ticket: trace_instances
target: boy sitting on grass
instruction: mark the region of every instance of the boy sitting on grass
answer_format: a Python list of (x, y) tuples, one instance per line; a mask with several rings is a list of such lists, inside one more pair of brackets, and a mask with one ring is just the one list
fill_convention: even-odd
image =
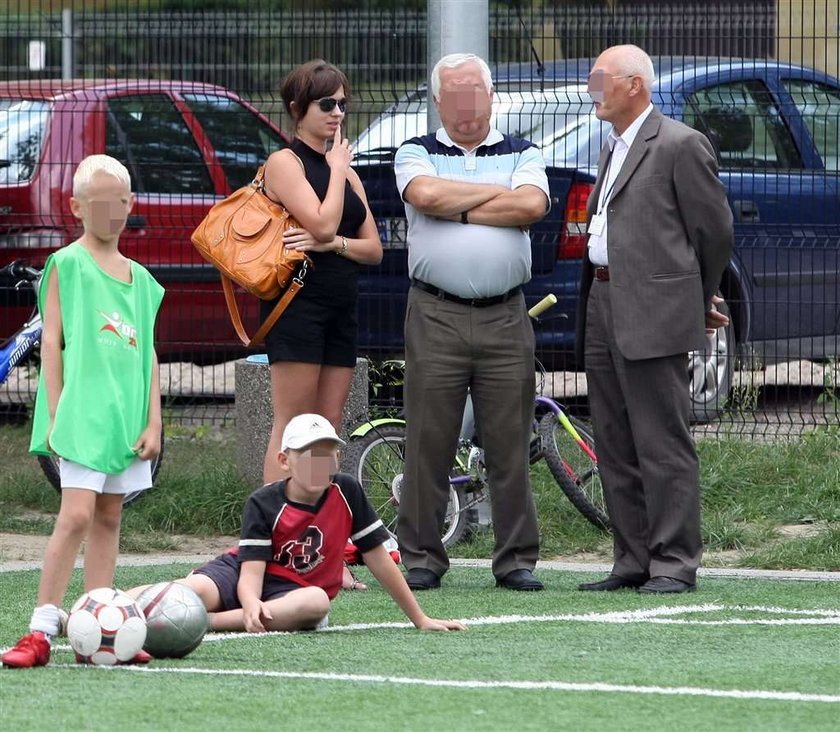
[[(337, 473), (339, 445), (344, 444), (328, 420), (314, 413), (295, 416), (285, 428), (278, 460), (282, 469), (290, 473), (290, 478), (262, 486), (249, 497), (244, 508), (240, 544), (207, 563), (180, 581), (192, 588), (201, 598), (210, 614), (210, 628), (215, 631), (289, 631), (309, 629), (324, 625), (332, 600), (341, 589), (344, 553), (348, 538), (357, 545), (368, 568), (418, 629), (427, 630), (465, 629), (460, 622), (429, 618), (418, 605), (403, 576), (383, 544), (390, 537), (357, 480), (347, 474)], [(129, 593), (136, 597), (145, 588), (140, 586)]]

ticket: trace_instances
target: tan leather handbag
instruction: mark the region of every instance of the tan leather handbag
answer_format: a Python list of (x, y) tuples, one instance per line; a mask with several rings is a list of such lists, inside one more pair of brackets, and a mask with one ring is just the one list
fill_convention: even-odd
[[(286, 209), (266, 195), (264, 183), (264, 166), (261, 166), (251, 184), (239, 189), (212, 207), (192, 235), (191, 240), (201, 256), (219, 270), (226, 302), (233, 325), (241, 341), (248, 347), (259, 345), (303, 285), (307, 269), (313, 263), (306, 254), (298, 250), (287, 250), (283, 244), (283, 234), (287, 229), (299, 227)], [(245, 331), (234, 295), (233, 282), (263, 300), (275, 299), (285, 289), (284, 295), (251, 339)]]

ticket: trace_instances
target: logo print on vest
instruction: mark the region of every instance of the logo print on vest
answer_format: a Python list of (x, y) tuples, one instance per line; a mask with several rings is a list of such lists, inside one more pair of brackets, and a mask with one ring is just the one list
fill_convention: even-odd
[(105, 319), (106, 323), (100, 328), (100, 332), (111, 332), (119, 339), (131, 347), (137, 348), (136, 336), (137, 332), (136, 328), (123, 320), (119, 312), (114, 311), (110, 316), (100, 310), (96, 311)]

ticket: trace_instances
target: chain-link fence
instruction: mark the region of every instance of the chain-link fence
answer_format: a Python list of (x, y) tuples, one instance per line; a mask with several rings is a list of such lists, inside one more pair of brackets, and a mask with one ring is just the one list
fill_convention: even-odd
[[(39, 266), (49, 252), (80, 233), (67, 205), (73, 168), (86, 153), (108, 152), (127, 164), (139, 199), (121, 240), (124, 252), (147, 266), (168, 289), (157, 332), (164, 392), (175, 414), (191, 419), (224, 419), (232, 417), (233, 359), (243, 356), (229, 322), (216, 275), (193, 251), (188, 236), (213, 202), (248, 181), (270, 152), (286, 144), (288, 127), (279, 94), (280, 81), (297, 63), (320, 56), (340, 66), (350, 80), (353, 95), (346, 126), (385, 246), (384, 264), (361, 273), (359, 310), (361, 351), (375, 360), (400, 356), (407, 279), (404, 218), (391, 169), (394, 148), (426, 126), (427, 16), (425, 1), (255, 0), (223, 3), (168, 0), (101, 2), (10, 0), (0, 10), (0, 266), (18, 258)], [(582, 249), (582, 213), (605, 132), (593, 117), (584, 82), (593, 57), (610, 44), (637, 43), (655, 57), (657, 101), (665, 112), (704, 132), (714, 143), (736, 222), (737, 251), (721, 286), (733, 319), (703, 353), (693, 354), (690, 381), (697, 416), (711, 423), (704, 429), (766, 434), (837, 424), (840, 324), (840, 95), (837, 3), (829, 0), (684, 1), (524, 1), (489, 3), (489, 54), (497, 89), (495, 125), (535, 141), (545, 155), (552, 184), (552, 212), (532, 233), (534, 269), (528, 299), (553, 290), (561, 301), (538, 325), (539, 356), (549, 370), (544, 389), (585, 412), (585, 379), (570, 367), (577, 277)], [(0, 340), (14, 333), (30, 314), (33, 297), (0, 278)], [(35, 359), (0, 386), (0, 402), (27, 403), (34, 393)], [(243, 300), (250, 326), (257, 322), (256, 302)]]

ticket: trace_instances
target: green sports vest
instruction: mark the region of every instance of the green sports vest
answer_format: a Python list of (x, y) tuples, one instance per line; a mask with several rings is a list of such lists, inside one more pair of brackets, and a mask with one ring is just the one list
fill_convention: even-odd
[[(131, 261), (131, 283), (122, 282), (104, 272), (85, 248), (77, 241), (53, 253), (47, 260), (38, 298), (38, 306), (43, 318), (49, 276), (54, 269), (57, 273), (64, 342), (63, 355), (63, 385), (56, 411), (50, 446), (60, 456), (101, 472), (113, 474), (123, 471), (135, 457), (131, 448), (147, 425), (152, 372), (154, 323), (164, 291), (143, 266)], [(30, 452), (50, 455), (46, 440), (49, 427), (49, 414), (44, 375), (42, 368), (34, 413)]]

